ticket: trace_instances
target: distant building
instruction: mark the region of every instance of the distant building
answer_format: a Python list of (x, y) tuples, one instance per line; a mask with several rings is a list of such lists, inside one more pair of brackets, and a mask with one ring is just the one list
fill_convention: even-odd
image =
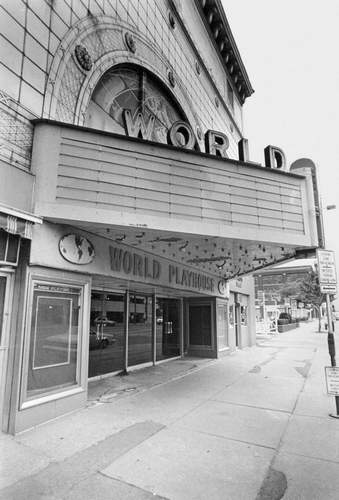
[[(313, 262), (309, 264), (300, 266), (284, 266), (267, 269), (263, 269), (252, 274), (255, 282), (255, 294), (256, 300), (263, 292), (267, 300), (277, 300), (277, 304), (284, 304), (284, 298), (281, 294), (282, 290), (289, 288), (291, 289), (295, 285), (297, 290), (299, 285), (314, 269)], [(290, 298), (294, 299), (297, 295), (292, 293)]]

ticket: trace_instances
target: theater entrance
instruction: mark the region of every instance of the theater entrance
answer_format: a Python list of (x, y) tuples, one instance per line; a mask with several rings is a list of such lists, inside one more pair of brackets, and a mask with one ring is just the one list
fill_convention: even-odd
[(91, 378), (121, 371), (125, 371), (132, 367), (143, 364), (150, 364), (176, 357), (180, 355), (180, 338), (181, 332), (180, 309), (180, 299), (158, 297), (151, 295), (128, 292), (122, 293), (107, 292), (94, 290), (91, 294), (90, 328), (89, 335), (89, 367), (88, 376)]

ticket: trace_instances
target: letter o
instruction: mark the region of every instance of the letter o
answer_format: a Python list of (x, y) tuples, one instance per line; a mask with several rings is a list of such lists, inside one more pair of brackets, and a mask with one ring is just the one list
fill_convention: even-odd
[[(169, 144), (178, 147), (188, 149), (193, 149), (196, 141), (193, 131), (189, 124), (183, 121), (176, 121), (171, 127), (168, 132), (168, 137), (167, 137)], [(183, 137), (184, 141), (184, 145), (179, 139), (179, 137)]]

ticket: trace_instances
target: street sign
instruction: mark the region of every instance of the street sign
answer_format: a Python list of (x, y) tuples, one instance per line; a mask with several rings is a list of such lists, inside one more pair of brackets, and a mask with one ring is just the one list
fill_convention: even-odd
[(337, 285), (335, 284), (322, 284), (321, 283), (320, 288), (321, 293), (336, 294), (337, 292)]
[(320, 285), (325, 284), (336, 284), (337, 282), (336, 272), (335, 259), (334, 252), (329, 250), (322, 250), (318, 249), (317, 252), (319, 280)]
[(325, 373), (327, 389), (327, 394), (335, 396), (339, 396), (339, 367), (335, 366), (336, 367), (325, 367)]

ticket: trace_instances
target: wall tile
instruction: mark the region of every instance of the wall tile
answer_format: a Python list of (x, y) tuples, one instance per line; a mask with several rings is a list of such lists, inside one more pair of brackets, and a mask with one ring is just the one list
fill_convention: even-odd
[(4, 91), (15, 99), (17, 100), (19, 95), (20, 78), (13, 73), (0, 63), (0, 89)]
[(25, 58), (23, 68), (23, 78), (32, 86), (42, 93), (44, 92), (45, 82), (45, 72), (41, 70), (33, 63), (29, 59)]
[[(57, 2), (53, 2), (53, 10), (64, 22), (67, 26), (70, 26), (71, 20), (71, 9), (69, 4), (63, 0), (58, 0)], [(72, 2), (75, 3), (79, 3), (77, 2)]]
[(12, 70), (19, 75), (21, 74), (22, 53), (18, 50), (12, 45), (4, 38), (0, 35), (0, 54), (2, 54), (1, 59), (3, 63)]
[(63, 22), (55, 12), (54, 11), (52, 15), (51, 28), (52, 32), (60, 39), (62, 39), (64, 35), (65, 35), (69, 28), (69, 25), (66, 25), (65, 22), (67, 22), (67, 19), (69, 19), (69, 16), (67, 16), (64, 23)]
[[(1, 6), (9, 13), (14, 17), (17, 22), (23, 26), (25, 25), (25, 12), (26, 8), (22, 0), (1, 0)], [(2, 12), (0, 12), (0, 17), (2, 17)]]
[(28, 10), (27, 15), (27, 31), (35, 38), (40, 41), (43, 45), (47, 47), (48, 41), (48, 34), (49, 30), (48, 29), (38, 17), (30, 10)]
[(78, 1), (73, 2), (73, 9), (74, 13), (78, 16), (79, 19), (81, 19), (87, 16), (87, 8), (83, 3), (81, 0), (76, 0)]
[[(48, 26), (49, 26), (50, 20), (50, 7), (48, 3), (43, 0), (28, 0), (28, 3), (29, 7), (39, 19), (43, 22)], [(58, 2), (60, 0), (57, 0), (57, 4)]]
[(16, 46), (19, 50), (23, 50), (24, 28), (19, 24), (8, 14), (4, 10), (0, 8), (0, 33)]
[(21, 103), (27, 108), (35, 115), (38, 117), (40, 117), (42, 113), (43, 100), (43, 96), (29, 85), (22, 81), (21, 94)]
[(33, 39), (31, 35), (27, 33), (25, 44), (25, 52), (42, 70), (46, 70), (47, 54), (47, 50), (40, 45), (35, 39)]

